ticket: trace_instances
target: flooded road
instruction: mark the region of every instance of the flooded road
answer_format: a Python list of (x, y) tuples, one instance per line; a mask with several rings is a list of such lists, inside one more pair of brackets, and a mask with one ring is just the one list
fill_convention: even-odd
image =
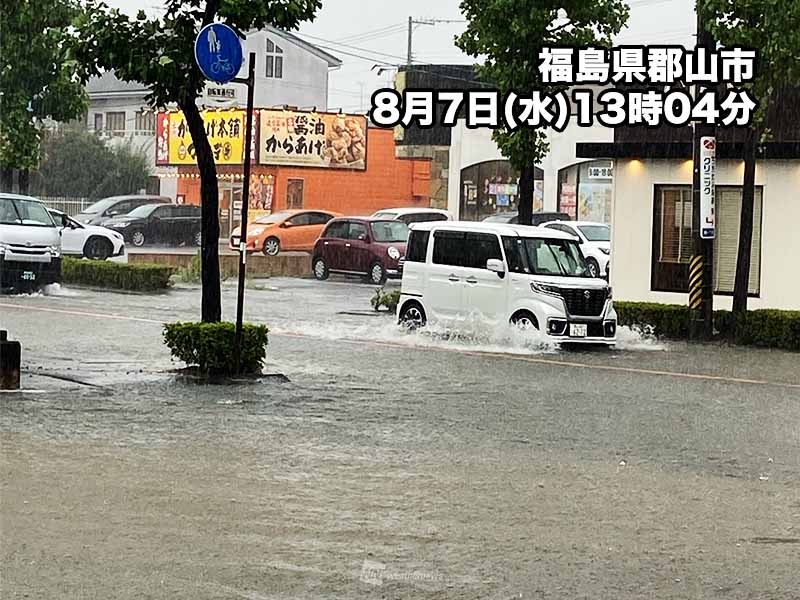
[[(198, 289), (183, 288), (153, 297), (65, 289), (34, 297), (0, 298), (0, 325), (23, 343), (25, 393), (1, 395), (0, 597), (7, 598), (798, 598), (800, 579), (800, 356), (783, 352), (656, 342), (626, 331), (617, 350), (565, 352), (512, 332), (473, 330), (470, 335), (401, 334), (390, 316), (367, 313), (374, 288), (356, 283), (276, 279), (250, 283), (245, 318), (271, 327), (267, 372), (285, 373), (291, 381), (224, 387), (180, 384), (167, 371), (175, 367), (160, 339), (162, 322), (198, 318)], [(224, 288), (224, 318), (234, 319), (235, 289)]]

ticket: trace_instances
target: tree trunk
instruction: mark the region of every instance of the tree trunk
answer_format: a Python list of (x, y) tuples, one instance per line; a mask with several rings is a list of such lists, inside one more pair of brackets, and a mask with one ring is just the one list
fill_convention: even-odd
[(12, 167), (8, 166), (3, 166), (0, 170), (0, 191), (9, 193), (13, 193), (13, 171)]
[(201, 232), (202, 239), (201, 258), (201, 275), (202, 289), (201, 318), (203, 322), (217, 322), (221, 320), (221, 291), (219, 257), (219, 203), (216, 167), (211, 147), (208, 141), (203, 120), (194, 98), (178, 103), (184, 116), (193, 141), (201, 183), (201, 217), (202, 221)]
[(737, 260), (733, 300), (733, 313), (738, 316), (746, 312), (748, 299), (752, 242), (755, 186), (756, 148), (758, 137), (757, 133), (751, 130), (748, 135), (744, 151), (744, 170)]
[(30, 182), (30, 172), (27, 168), (25, 169), (20, 169), (18, 172), (18, 184), (19, 194), (25, 195), (29, 194)]
[(518, 204), (518, 223), (524, 225), (532, 225), (532, 215), (534, 188), (535, 169), (533, 165), (527, 163), (520, 169), (520, 176)]

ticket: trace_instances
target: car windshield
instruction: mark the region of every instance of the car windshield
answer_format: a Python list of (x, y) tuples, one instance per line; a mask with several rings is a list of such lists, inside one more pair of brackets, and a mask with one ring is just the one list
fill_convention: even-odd
[(35, 226), (54, 227), (55, 223), (49, 212), (44, 205), (35, 201), (16, 198), (0, 198), (0, 223), (5, 224)]
[(144, 218), (150, 216), (154, 210), (160, 206), (160, 204), (146, 204), (138, 207), (125, 215), (123, 216), (127, 216), (139, 218)]
[(271, 224), (280, 222), (284, 220), (293, 214), (289, 211), (281, 211), (260, 217), (254, 221), (254, 223), (263, 224)]
[(606, 225), (582, 225), (577, 227), (589, 242), (606, 242), (610, 241), (610, 227)]
[(82, 213), (87, 214), (96, 214), (104, 212), (108, 208), (119, 200), (118, 198), (107, 198), (98, 201), (86, 208), (81, 211)]
[(586, 276), (586, 264), (577, 243), (571, 240), (551, 239), (525, 238), (523, 244), (532, 274), (577, 277)]
[(384, 221), (380, 222), (372, 222), (371, 227), (374, 241), (379, 242), (406, 242), (409, 235), (409, 228), (405, 223), (398, 221)]

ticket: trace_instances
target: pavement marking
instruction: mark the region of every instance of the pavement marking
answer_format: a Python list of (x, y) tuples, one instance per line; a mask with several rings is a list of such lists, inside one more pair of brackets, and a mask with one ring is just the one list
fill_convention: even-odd
[[(410, 346), (405, 344), (383, 341), (362, 340), (349, 338), (341, 338), (335, 341), (358, 345), (368, 345), (402, 349), (407, 349), (454, 353), (478, 357), (491, 357), (552, 366), (558, 366), (644, 375), (665, 376), (687, 379), (742, 384), (781, 387), (800, 390), (800, 384), (723, 376), (699, 373), (688, 373), (664, 370), (594, 364), (590, 363), (490, 352), (474, 351), (451, 348)], [(136, 317), (41, 307), (24, 306), (7, 303), (0, 303), (0, 307), (109, 319), (150, 323), (163, 325), (163, 321)], [(285, 332), (281, 333), (271, 332), (272, 335), (289, 338), (318, 339), (314, 336), (306, 334)]]

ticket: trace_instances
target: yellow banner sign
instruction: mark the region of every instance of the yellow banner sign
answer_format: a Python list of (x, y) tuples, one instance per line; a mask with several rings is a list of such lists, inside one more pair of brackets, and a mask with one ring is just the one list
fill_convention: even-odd
[(316, 113), (261, 109), (260, 113), (259, 142), (259, 163), (269, 165), (283, 165), (366, 170), (367, 133), (367, 118), (363, 115), (349, 115), (330, 113)]
[[(245, 110), (233, 110), (202, 111), (207, 136), (217, 165), (243, 165), (245, 130)], [(158, 114), (157, 131), (156, 165), (196, 165), (196, 154), (190, 133), (182, 112), (166, 112)]]

